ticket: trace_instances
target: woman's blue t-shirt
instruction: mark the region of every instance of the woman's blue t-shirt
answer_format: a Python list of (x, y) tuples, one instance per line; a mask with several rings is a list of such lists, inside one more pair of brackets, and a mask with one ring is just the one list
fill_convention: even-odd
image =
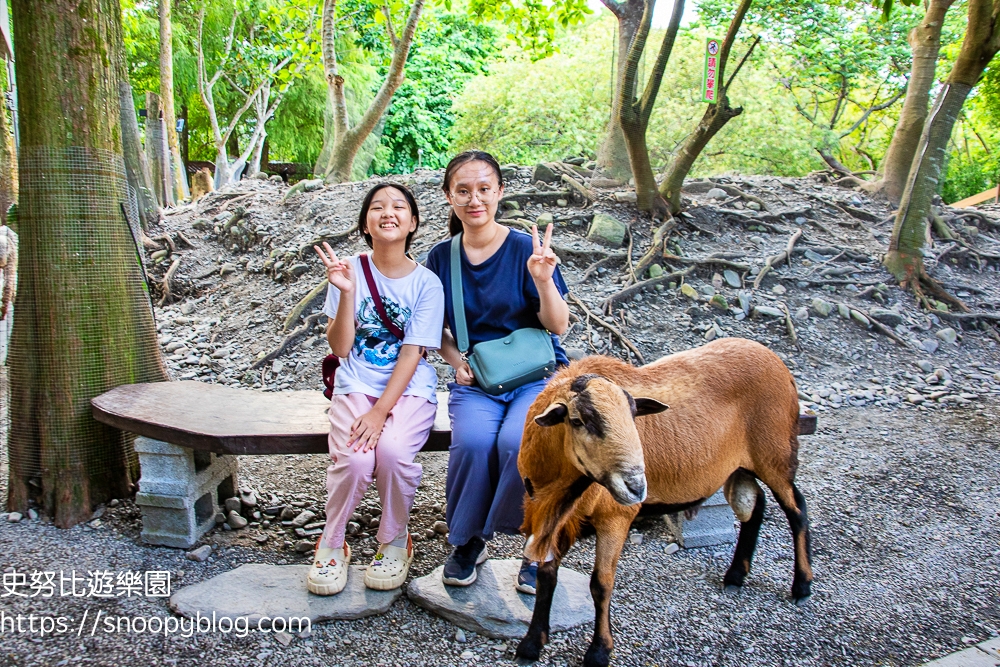
[[(533, 253), (532, 237), (526, 233), (511, 229), (500, 248), (483, 263), (476, 265), (470, 263), (463, 248), (461, 253), (462, 281), (468, 334), (471, 348), (478, 343), (503, 338), (519, 328), (546, 328), (539, 322), (540, 298), (527, 268), (528, 259)], [(434, 245), (427, 258), (426, 266), (439, 277), (444, 288), (446, 321), (453, 334), (456, 330), (451, 283), (451, 238)], [(556, 335), (551, 333), (557, 365), (568, 365), (568, 359)], [(569, 291), (557, 266), (553, 278), (559, 293), (565, 298)]]

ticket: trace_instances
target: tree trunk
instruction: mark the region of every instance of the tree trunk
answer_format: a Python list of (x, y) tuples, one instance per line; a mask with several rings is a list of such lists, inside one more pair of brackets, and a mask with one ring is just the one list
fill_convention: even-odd
[(174, 104), (171, 5), (172, 0), (159, 0), (159, 19), (160, 33), (159, 38), (160, 92), (161, 106), (166, 127), (166, 136), (170, 159), (173, 201), (181, 201), (187, 197), (186, 170), (180, 156), (178, 136), (176, 130), (176, 118)]
[(387, 75), (380, 89), (363, 116), (354, 127), (348, 127), (343, 77), (338, 74), (335, 47), (335, 10), (336, 0), (325, 0), (322, 17), (322, 45), (324, 68), (328, 85), (328, 102), (332, 110), (332, 128), (327, 126), (327, 133), (332, 129), (334, 134), (331, 146), (329, 159), (324, 171), (324, 179), (329, 183), (349, 182), (355, 159), (365, 140), (375, 128), (388, 107), (395, 92), (403, 82), (405, 65), (425, 0), (413, 0), (404, 30), (396, 37), (390, 29), (390, 38), (393, 43), (393, 54)]
[[(0, 85), (0, 224), (7, 225), (7, 211), (10, 205), (16, 203), (17, 199), (18, 180), (17, 167), (17, 156), (14, 145), (11, 125), (7, 116), (7, 111), (4, 94), (8, 85)], [(5, 84), (6, 76), (6, 68), (0, 69), (1, 84)]]
[(905, 100), (889, 147), (882, 163), (883, 176), (871, 189), (882, 192), (894, 205), (899, 203), (905, 187), (907, 178), (928, 112), (929, 94), (935, 80), (935, 71), (940, 45), (941, 32), (945, 16), (954, 0), (932, 0), (921, 24), (913, 28), (908, 39), (912, 53), (912, 64)]
[(249, 175), (253, 175), (261, 171), (261, 159), (264, 143), (266, 139), (266, 131), (262, 131), (259, 139), (255, 144), (250, 156), (246, 172)]
[(11, 350), (11, 408), (9, 509), (25, 511), (31, 499), (41, 504), (61, 528), (90, 518), (93, 504), (131, 493), (139, 467), (129, 437), (119, 430), (97, 423), (91, 415), (90, 399), (120, 384), (167, 379), (158, 348), (150, 303), (145, 292), (134, 239), (120, 209), (127, 192), (122, 155), (118, 77), (121, 37), (121, 12), (118, 0), (13, 0), (13, 17), (18, 29), (17, 46), (22, 185), (18, 224), (21, 232), (18, 308)]
[(127, 78), (127, 72), (121, 72), (119, 80), (119, 99), (121, 110), (121, 121), (123, 152), (128, 183), (135, 195), (139, 221), (143, 230), (147, 230), (159, 221), (159, 210), (152, 186), (150, 171), (141, 142), (131, 86)]
[(741, 0), (734, 17), (730, 24), (719, 54), (716, 80), (720, 86), (717, 104), (710, 103), (694, 132), (687, 137), (668, 169), (660, 185), (659, 192), (667, 202), (671, 213), (679, 213), (681, 209), (681, 191), (684, 180), (705, 147), (724, 125), (743, 112), (742, 107), (731, 108), (727, 95), (728, 88), (732, 81), (726, 82), (724, 76), (728, 58), (744, 17), (753, 0)]
[(620, 115), (622, 100), (622, 81), (624, 74), (624, 65), (628, 56), (629, 47), (640, 24), (644, 6), (643, 0), (628, 0), (624, 2), (611, 4), (612, 0), (608, 1), (607, 7), (615, 15), (618, 22), (617, 61), (614, 83), (611, 116), (597, 155), (598, 168), (611, 177), (625, 181), (631, 176), (631, 167), (629, 162), (628, 151), (620, 120)]
[(684, 5), (684, 0), (675, 0), (669, 24), (648, 81), (643, 89), (641, 97), (637, 97), (638, 83), (638, 66), (645, 48), (656, 0), (645, 0), (643, 13), (639, 27), (630, 45), (622, 81), (623, 99), (620, 111), (620, 119), (635, 185), (638, 210), (651, 211), (656, 215), (664, 215), (668, 209), (658, 193), (646, 143), (646, 133), (650, 117), (666, 65), (669, 60), (679, 27)]
[(885, 267), (903, 284), (908, 284), (920, 294), (920, 282), (931, 283), (924, 272), (921, 250), (924, 244), (927, 222), (933, 196), (937, 192), (946, 157), (948, 142), (965, 100), (1000, 47), (1000, 23), (997, 19), (1000, 0), (969, 0), (967, 30), (958, 56), (946, 83), (938, 95), (931, 113), (926, 121), (912, 163), (895, 221), (888, 252), (884, 260)]
[(150, 183), (155, 200), (161, 208), (167, 205), (166, 194), (164, 190), (163, 159), (162, 151), (163, 141), (159, 119), (161, 111), (159, 97), (156, 93), (146, 92), (146, 108), (147, 112), (145, 124), (145, 140), (144, 149), (150, 177)]

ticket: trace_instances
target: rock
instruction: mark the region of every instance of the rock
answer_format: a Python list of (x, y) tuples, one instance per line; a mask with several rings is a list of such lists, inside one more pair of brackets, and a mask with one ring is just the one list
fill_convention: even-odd
[(664, 552), (667, 556), (675, 553), (679, 550), (679, 546), (675, 543), (670, 543), (664, 548)]
[(926, 339), (921, 342), (921, 346), (927, 353), (933, 354), (937, 350), (939, 346), (939, 341), (932, 339)]
[(619, 192), (615, 192), (614, 195), (615, 200), (620, 203), (637, 203), (637, 196), (636, 192), (632, 191), (621, 191)]
[(561, 198), (556, 201), (557, 206), (561, 207), (565, 207), (569, 204), (568, 200)]
[(683, 283), (680, 288), (682, 294), (686, 297), (692, 300), (696, 301), (700, 298), (697, 290), (688, 283)]
[(254, 180), (268, 180), (269, 176), (266, 172), (258, 171), (249, 177)]
[(751, 308), (751, 295), (745, 291), (741, 291), (738, 296), (739, 303), (742, 310), (745, 316), (749, 316)]
[(539, 215), (536, 219), (535, 223), (540, 229), (544, 230), (544, 227), (548, 225), (553, 223), (554, 219), (551, 213), (546, 212)]
[(293, 519), (301, 513), (300, 509), (290, 506), (286, 506), (281, 511), (280, 516), (280, 520), (285, 521), (289, 521)]
[(234, 511), (230, 511), (227, 520), (227, 524), (234, 530), (238, 530), (244, 528), (248, 525), (248, 521), (243, 517)]
[(814, 312), (824, 318), (829, 316), (833, 309), (833, 304), (824, 300), (824, 299), (817, 297), (812, 300), (811, 306)]
[(436, 534), (446, 535), (449, 530), (447, 523), (443, 521), (437, 521), (432, 525), (432, 529)]
[(948, 344), (955, 344), (957, 341), (957, 332), (952, 328), (948, 327), (940, 330), (935, 333), (935, 336), (940, 340)]
[(722, 275), (718, 273), (714, 273), (712, 279), (712, 285), (714, 290), (718, 290), (722, 288), (724, 281)]
[(728, 310), (729, 304), (725, 297), (721, 294), (717, 293), (711, 297), (710, 302), (709, 300), (710, 305), (720, 310), (724, 311)]
[(587, 234), (587, 239), (600, 244), (616, 248), (621, 246), (627, 230), (627, 226), (613, 217), (605, 213), (597, 212), (594, 216)]
[(225, 512), (220, 511), (215, 514), (215, 520), (216, 524), (222, 524), (226, 522), (227, 517)]
[(290, 266), (286, 271), (287, 274), (293, 277), (298, 277), (308, 272), (309, 268), (309, 265), (304, 263), (297, 263)]
[(12, 523), (16, 523), (22, 521), (23, 515), (19, 512), (12, 512), (7, 515), (8, 522)]
[(759, 305), (754, 308), (754, 313), (775, 318), (783, 318), (785, 315), (784, 311), (776, 307)]
[(264, 544), (268, 541), (269, 537), (267, 534), (259, 534), (253, 539), (259, 544)]
[(186, 559), (197, 562), (203, 562), (207, 560), (212, 551), (212, 546), (207, 544), (206, 544), (184, 554)]
[(227, 618), (248, 617), (249, 627), (255, 627), (262, 617), (278, 618), (307, 617), (312, 624), (330, 620), (351, 620), (384, 613), (402, 593), (401, 588), (390, 591), (376, 591), (365, 588), (363, 581), (366, 565), (351, 565), (347, 586), (335, 596), (315, 596), (306, 591), (306, 578), (310, 565), (281, 566), (262, 564), (248, 564), (193, 585), (183, 587), (171, 596), (169, 604), (171, 610), (186, 617), (204, 617)]
[(925, 360), (917, 361), (917, 365), (924, 373), (931, 373), (934, 369), (933, 364), (929, 361)]
[(107, 503), (109, 508), (114, 508), (118, 507), (120, 504), (120, 500), (116, 498), (111, 500)]
[(232, 497), (226, 499), (224, 503), (224, 508), (227, 515), (232, 512), (239, 513), (242, 508), (242, 503), (238, 497)]
[(457, 628), (455, 635), (455, 641), (459, 643), (466, 643), (467, 639), (464, 630), (461, 628)]
[(722, 199), (728, 197), (726, 191), (720, 188), (710, 188), (706, 194), (706, 198), (715, 200)]
[[(512, 584), (520, 567), (520, 559), (489, 560), (480, 567), (475, 585), (462, 588), (445, 586), (441, 581), (443, 566), (437, 568), (428, 575), (413, 579), (407, 587), (407, 595), (412, 602), (467, 630), (498, 639), (523, 637), (530, 621), (536, 598), (516, 591)], [(592, 621), (594, 617), (592, 600), (589, 589), (589, 577), (564, 566), (560, 570), (552, 605), (550, 628), (552, 633), (564, 631)]]
[(560, 176), (543, 163), (539, 163), (535, 165), (531, 178), (532, 182), (543, 181), (541, 182), (550, 183), (560, 181)]
[(236, 272), (236, 268), (234, 264), (230, 263), (224, 263), (220, 268), (220, 275), (224, 276), (232, 274)]
[(640, 545), (643, 543), (644, 535), (641, 533), (633, 533), (629, 535), (629, 542), (634, 545)]
[(781, 295), (786, 294), (787, 290), (782, 284), (777, 284), (772, 287), (771, 292), (777, 295)]
[(294, 527), (302, 527), (311, 522), (316, 516), (311, 510), (304, 510), (294, 518), (291, 525)]
[(601, 177), (593, 177), (590, 182), (590, 186), (593, 188), (610, 188), (621, 187), (624, 183), (616, 179)]
[(709, 342), (713, 340), (718, 336), (718, 332), (717, 328), (713, 326), (706, 331), (704, 335), (705, 340)]
[(315, 543), (310, 540), (301, 540), (295, 543), (294, 550), (298, 553), (306, 553), (314, 549)]
[(851, 315), (851, 311), (849, 307), (845, 304), (837, 304), (838, 314), (843, 319), (850, 319)]
[(240, 489), (240, 500), (243, 507), (250, 509), (257, 507), (257, 499), (255, 493), (249, 489), (244, 490)]
[(649, 278), (653, 279), (661, 277), (665, 273), (661, 265), (654, 263), (649, 266), (648, 270)]
[(304, 192), (312, 192), (320, 189), (323, 185), (323, 179), (311, 179), (302, 181), (302, 188)]
[(279, 359), (275, 359), (272, 364), (271, 370), (272, 374), (279, 375), (284, 369), (284, 362)]
[(729, 286), (734, 288), (738, 288), (742, 287), (742, 284), (738, 274), (734, 271), (730, 269), (726, 269), (723, 273), (724, 280)]
[(565, 351), (568, 358), (572, 361), (579, 360), (583, 358), (587, 355), (586, 351), (580, 348), (566, 348)]
[(869, 310), (869, 314), (872, 318), (885, 325), (892, 327), (902, 324), (904, 320), (901, 314), (897, 313), (896, 311), (879, 308), (874, 308)]
[(762, 207), (758, 202), (754, 201), (749, 201), (746, 203), (746, 207), (752, 210), (756, 211), (760, 211)]
[(268, 181), (274, 183), (282, 183), (284, 182), (282, 176), (279, 174), (274, 174), (274, 175), (269, 176)]
[(858, 322), (866, 327), (870, 327), (871, 325), (870, 321), (865, 315), (858, 311), (852, 309), (850, 312), (851, 318)]
[(805, 307), (801, 307), (795, 312), (794, 317), (796, 320), (803, 321), (808, 320), (809, 316), (809, 310)]

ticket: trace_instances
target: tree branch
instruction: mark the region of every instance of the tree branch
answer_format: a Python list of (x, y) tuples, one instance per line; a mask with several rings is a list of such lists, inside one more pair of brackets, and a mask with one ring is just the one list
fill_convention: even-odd
[(889, 100), (882, 104), (876, 105), (868, 108), (854, 125), (849, 129), (841, 134), (840, 133), (840, 138), (846, 137), (852, 133), (874, 112), (883, 110), (891, 106), (899, 99), (905, 95), (906, 89), (906, 85)]
[(624, 13), (624, 10), (621, 3), (617, 2), (614, 0), (601, 0), (602, 4), (614, 15), (618, 18), (621, 19)]
[[(725, 81), (724, 73), (726, 64), (737, 35), (745, 16), (753, 0), (741, 0), (734, 17), (730, 24), (725, 38), (719, 53), (717, 72), (717, 81)], [(725, 96), (720, 96), (720, 100)]]
[(392, 22), (390, 9), (386, 4), (382, 4), (381, 10), (386, 20), (386, 30), (391, 44), (394, 49), (398, 46), (398, 41)]
[(684, 0), (675, 0), (670, 20), (659, 52), (649, 80), (647, 84), (640, 103), (639, 114), (643, 128), (647, 125), (661, 84), (665, 68), (669, 60), (679, 26), (684, 7)]

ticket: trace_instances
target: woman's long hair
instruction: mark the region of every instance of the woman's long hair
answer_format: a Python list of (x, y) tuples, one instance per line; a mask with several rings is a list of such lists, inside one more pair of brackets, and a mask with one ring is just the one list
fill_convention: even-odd
[[(492, 155), (484, 151), (474, 150), (469, 150), (456, 155), (448, 164), (445, 171), (442, 188), (445, 193), (449, 195), (452, 177), (457, 169), (470, 162), (481, 161), (487, 163), (493, 170), (497, 178), (499, 187), (503, 187), (503, 178), (499, 163)], [(453, 207), (450, 215), (448, 224), (450, 236), (454, 236), (463, 230), (462, 222), (455, 212)]]
[(387, 188), (393, 188), (401, 192), (408, 203), (412, 217), (416, 223), (414, 231), (408, 233), (405, 244), (405, 251), (408, 252), (413, 238), (419, 228), (419, 214), (416, 200), (413, 194), (406, 186), (392, 182), (384, 182), (374, 186), (366, 195), (361, 206), (358, 222), (358, 230), (370, 248), (374, 248), (371, 234), (366, 231), (367, 216), (372, 200), (377, 192)]

